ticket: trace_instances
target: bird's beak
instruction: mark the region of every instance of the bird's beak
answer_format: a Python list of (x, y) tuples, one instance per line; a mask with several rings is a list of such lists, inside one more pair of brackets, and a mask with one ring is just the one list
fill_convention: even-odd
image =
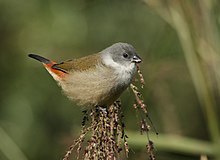
[(132, 58), (132, 62), (139, 63), (142, 61), (140, 57), (137, 55), (136, 55)]

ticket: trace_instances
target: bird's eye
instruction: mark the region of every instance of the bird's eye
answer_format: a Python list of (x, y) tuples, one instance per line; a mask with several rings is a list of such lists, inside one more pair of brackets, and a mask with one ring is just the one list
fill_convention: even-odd
[(128, 54), (127, 53), (123, 53), (123, 57), (126, 58), (128, 57)]

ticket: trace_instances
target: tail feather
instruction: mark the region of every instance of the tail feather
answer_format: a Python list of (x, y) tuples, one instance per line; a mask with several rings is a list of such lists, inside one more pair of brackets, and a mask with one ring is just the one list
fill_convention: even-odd
[(52, 76), (54, 79), (58, 81), (65, 76), (66, 72), (60, 70), (52, 67), (56, 64), (58, 63), (55, 62), (50, 60), (38, 55), (34, 54), (28, 54), (28, 56), (39, 61), (43, 63), (44, 66)]
[(45, 64), (47, 64), (51, 63), (51, 61), (41, 56), (34, 54), (28, 54), (28, 56), (41, 62)]

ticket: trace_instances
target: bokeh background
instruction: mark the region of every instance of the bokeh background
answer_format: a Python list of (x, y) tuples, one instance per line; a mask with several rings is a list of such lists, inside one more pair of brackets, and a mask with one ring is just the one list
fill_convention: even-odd
[[(159, 137), (152, 133), (151, 137), (155, 145), (156, 157), (161, 160), (177, 160), (220, 159), (219, 113), (220, 97), (220, 42), (219, 38), (220, 20), (220, 2), (216, 0), (145, 0), (129, 0), (125, 1), (111, 0), (66, 0), (62, 1), (56, 0), (0, 0), (0, 7), (0, 146), (0, 160), (28, 160), (51, 159), (61, 159), (71, 142), (79, 135), (82, 117), (82, 110), (64, 96), (52, 78), (40, 64), (27, 57), (29, 52), (37, 53), (57, 61), (80, 57), (97, 52), (116, 42), (127, 42), (133, 44), (144, 61), (140, 67), (145, 77), (146, 85), (142, 92), (145, 98), (150, 116), (159, 133)], [(139, 125), (132, 106), (134, 99), (129, 89), (122, 97), (123, 111), (125, 116), (126, 130), (129, 137), (130, 151), (129, 159), (147, 159), (146, 148), (147, 136), (139, 134)]]

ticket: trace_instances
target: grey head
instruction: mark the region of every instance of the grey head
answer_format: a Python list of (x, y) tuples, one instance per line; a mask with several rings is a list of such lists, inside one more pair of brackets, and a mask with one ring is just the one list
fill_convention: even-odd
[(135, 48), (131, 45), (127, 43), (123, 43), (119, 42), (120, 43), (116, 43), (102, 51), (101, 53), (104, 54), (110, 54), (111, 57), (113, 61), (119, 64), (126, 66), (130, 65), (132, 63), (139, 63), (141, 62), (141, 58), (137, 55)]

